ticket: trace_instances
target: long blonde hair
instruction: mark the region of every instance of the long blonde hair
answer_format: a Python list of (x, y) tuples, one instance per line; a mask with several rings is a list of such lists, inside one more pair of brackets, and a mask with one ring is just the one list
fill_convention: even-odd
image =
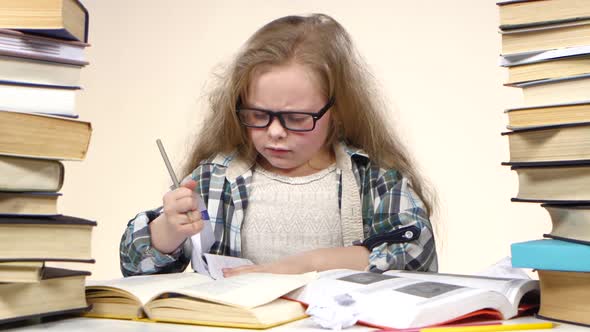
[(432, 213), (434, 196), (421, 178), (404, 148), (385, 120), (386, 109), (373, 83), (374, 79), (354, 47), (349, 34), (335, 19), (323, 14), (314, 14), (306, 16), (286, 16), (273, 21), (260, 28), (244, 45), (234, 60), (219, 77), (219, 81), (209, 96), (209, 112), (200, 131), (196, 135), (197, 141), (183, 169), (185, 175), (197, 167), (200, 162), (218, 153), (236, 150), (244, 158), (256, 158), (256, 152), (248, 137), (246, 129), (241, 125), (235, 113), (237, 101), (247, 95), (250, 80), (260, 66), (273, 65), (282, 65), (295, 62), (306, 66), (315, 73), (326, 97), (335, 97), (335, 105), (331, 108), (332, 116), (331, 133), (326, 144), (341, 140), (368, 153), (372, 162), (383, 168), (394, 168), (411, 181), (413, 188), (424, 202), (429, 214)]

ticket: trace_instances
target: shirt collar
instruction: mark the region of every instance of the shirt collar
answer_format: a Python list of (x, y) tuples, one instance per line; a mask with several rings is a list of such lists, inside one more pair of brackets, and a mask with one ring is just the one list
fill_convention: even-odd
[[(249, 161), (244, 158), (240, 157), (237, 150), (230, 153), (219, 153), (211, 160), (208, 162), (210, 163), (227, 168), (226, 172), (226, 176), (229, 181), (234, 182), (238, 176), (242, 176), (251, 169), (254, 164), (254, 161)], [(337, 161), (337, 167), (341, 169), (344, 167), (350, 167), (353, 157), (359, 156), (365, 158), (370, 158), (364, 150), (348, 145), (342, 141), (335, 144), (335, 148)], [(345, 154), (349, 158), (344, 158)]]

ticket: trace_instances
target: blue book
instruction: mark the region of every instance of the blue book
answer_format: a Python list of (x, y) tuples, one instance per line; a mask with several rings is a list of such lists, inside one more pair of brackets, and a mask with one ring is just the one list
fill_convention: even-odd
[(513, 267), (528, 268), (543, 270), (570, 271), (583, 272), (590, 272), (590, 246), (582, 244), (550, 239), (544, 239), (511, 244), (512, 264)]

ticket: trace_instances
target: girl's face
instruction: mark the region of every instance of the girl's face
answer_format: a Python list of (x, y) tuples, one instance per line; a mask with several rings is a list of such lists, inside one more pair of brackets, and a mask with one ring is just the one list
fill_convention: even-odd
[[(316, 122), (315, 127), (312, 131), (304, 132), (291, 131), (284, 128), (276, 116), (267, 128), (247, 128), (249, 135), (260, 157), (259, 161), (264, 168), (283, 175), (300, 176), (311, 174), (330, 165), (333, 161), (331, 147), (324, 146), (328, 135), (331, 115), (329, 110), (323, 117)], [(322, 94), (317, 80), (313, 72), (301, 65), (293, 63), (286, 65), (265, 67), (254, 75), (251, 82), (249, 92), (246, 98), (246, 106), (275, 111), (296, 111), (312, 113), (318, 112), (327, 102), (328, 98)]]

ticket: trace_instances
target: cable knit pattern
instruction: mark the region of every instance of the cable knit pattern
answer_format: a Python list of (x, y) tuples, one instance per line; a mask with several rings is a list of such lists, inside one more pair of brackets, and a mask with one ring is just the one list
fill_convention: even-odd
[(282, 257), (318, 248), (339, 247), (343, 245), (338, 202), (338, 180), (336, 170), (334, 165), (309, 176), (295, 177), (289, 177), (271, 173), (257, 164), (253, 173), (249, 203), (242, 227), (242, 256), (258, 264), (267, 263), (274, 261)]

